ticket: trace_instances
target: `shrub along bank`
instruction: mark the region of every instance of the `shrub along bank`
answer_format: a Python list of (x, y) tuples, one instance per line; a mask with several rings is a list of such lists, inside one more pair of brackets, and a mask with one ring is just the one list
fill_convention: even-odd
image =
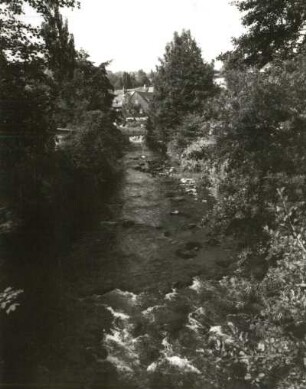
[[(276, 59), (263, 69), (246, 67), (242, 62), (226, 62), (224, 72), (227, 86), (216, 95), (206, 100), (200, 112), (189, 111), (166, 132), (163, 145), (169, 156), (180, 164), (180, 168), (200, 174), (199, 185), (208, 185), (214, 198), (214, 205), (206, 221), (215, 234), (233, 235), (240, 243), (241, 250), (237, 260), (237, 271), (221, 280), (215, 290), (221, 287), (226, 291), (228, 301), (234, 310), (215, 320), (214, 326), (220, 325), (220, 331), (216, 331), (214, 343), (207, 335), (198, 340), (198, 348), (212, 350), (205, 363), (212, 364), (215, 360), (221, 380), (211, 387), (232, 387), (239, 384), (244, 388), (300, 388), (305, 386), (306, 350), (306, 271), (305, 193), (306, 171), (305, 155), (306, 141), (306, 60), (303, 52), (288, 59)], [(238, 381), (230, 384), (229, 379), (234, 373)], [(184, 357), (184, 348), (181, 343), (180, 353)]]

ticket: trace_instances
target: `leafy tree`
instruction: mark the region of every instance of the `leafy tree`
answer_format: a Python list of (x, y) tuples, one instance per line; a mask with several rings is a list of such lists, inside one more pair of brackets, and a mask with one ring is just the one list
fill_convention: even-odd
[(84, 114), (89, 111), (96, 110), (106, 113), (111, 113), (114, 120), (114, 111), (112, 110), (113, 92), (113, 87), (109, 79), (106, 69), (107, 64), (101, 64), (97, 67), (90, 61), (87, 53), (81, 50), (77, 55), (74, 73), (72, 79), (67, 81), (62, 85), (61, 96), (59, 102), (57, 115), (58, 123), (64, 126), (68, 125), (77, 126), (82, 122), (82, 118)]
[(157, 71), (154, 81), (154, 96), (151, 111), (153, 126), (153, 133), (149, 134), (149, 139), (165, 143), (170, 140), (176, 126), (181, 123), (182, 119), (189, 114), (201, 112), (207, 98), (215, 94), (216, 88), (213, 79), (213, 66), (204, 62), (201, 56), (201, 51), (192, 37), (190, 31), (183, 31), (181, 34), (175, 33), (173, 41), (166, 46), (166, 51), (163, 59), (160, 60), (161, 64), (157, 67)]
[(49, 166), (48, 160), (54, 148), (53, 133), (54, 127), (53, 114), (55, 107), (55, 85), (47, 66), (47, 52), (40, 29), (24, 23), (20, 17), (23, 13), (23, 8), (26, 4), (32, 6), (46, 21), (50, 14), (50, 10), (63, 6), (71, 7), (77, 3), (72, 0), (59, 0), (54, 2), (46, 0), (1, 0), (0, 15), (1, 28), (0, 33), (0, 94), (1, 130), (7, 134), (1, 143), (1, 162), (5, 172), (2, 178), (5, 182), (3, 186), (8, 193), (8, 198), (16, 208), (27, 209), (29, 213), (37, 202), (39, 195), (43, 190), (44, 178)]
[(45, 20), (52, 15), (52, 10), (62, 7), (73, 7), (79, 4), (76, 0), (0, 0), (0, 21), (1, 25), (0, 44), (0, 51), (9, 56), (10, 61), (17, 61), (19, 60), (28, 61), (32, 58), (36, 58), (39, 53), (42, 54), (43, 50), (43, 43), (40, 38), (41, 38), (40, 29), (22, 21), (19, 17), (24, 14), (24, 5), (27, 4), (36, 10)]
[(140, 70), (136, 72), (118, 72), (114, 73), (110, 71), (107, 72), (109, 79), (115, 90), (119, 89), (123, 89), (123, 87), (126, 89), (130, 89), (139, 87), (143, 87), (144, 85), (148, 86), (152, 84), (151, 80), (148, 76), (143, 70)]
[(150, 81), (146, 73), (141, 69), (137, 71), (136, 77), (136, 81), (139, 87), (140, 86), (148, 86), (150, 85)]
[(294, 0), (290, 1), (284, 0), (239, 0), (234, 3), (243, 14), (242, 21), (243, 25), (248, 28), (247, 32), (234, 41), (236, 45), (236, 50), (230, 55), (234, 61), (240, 58), (248, 65), (257, 65), (261, 67), (278, 57), (282, 58), (289, 58), (301, 51), (306, 42), (306, 4), (304, 0)]
[[(54, 87), (52, 78), (48, 76), (46, 58), (48, 56), (55, 71), (55, 51), (62, 52), (57, 56), (62, 56), (67, 47), (52, 48), (50, 43), (51, 38), (47, 39), (45, 44), (40, 30), (22, 22), (19, 17), (23, 14), (23, 7), (26, 3), (31, 6), (42, 15), (45, 21), (56, 20), (58, 28), (64, 28), (59, 12), (59, 7), (65, 6), (72, 7), (77, 3), (73, 0), (59, 0), (55, 1), (43, 0), (1, 0), (0, 15), (1, 19), (0, 48), (1, 83), (2, 87), (0, 93), (1, 109), (4, 119), (1, 125), (5, 125), (5, 130), (27, 133), (28, 129), (32, 134), (36, 131), (47, 133), (52, 125), (50, 114), (53, 104), (50, 100), (53, 100)], [(62, 73), (68, 67), (67, 63), (62, 66)], [(58, 67), (57, 74), (61, 71)], [(14, 110), (16, 115), (11, 115)]]
[(267, 71), (240, 72), (233, 70), (227, 77), (229, 81), (226, 93), (227, 97), (223, 104), (224, 108), (219, 120), (216, 149), (211, 162), (218, 167), (217, 174), (220, 181), (218, 191), (219, 195), (212, 220), (220, 220), (227, 231), (244, 237), (251, 245), (252, 241), (261, 240), (265, 235), (262, 230), (264, 225), (273, 223), (274, 217), (271, 207), (276, 201), (276, 187), (290, 186), (290, 201), (297, 201), (305, 189), (304, 179), (305, 175), (305, 103), (306, 99), (305, 88), (305, 58), (303, 56), (273, 67)]
[(133, 75), (126, 72), (124, 72), (122, 76), (122, 84), (124, 89), (131, 89), (133, 88), (135, 84), (135, 80)]
[(76, 51), (74, 45), (74, 37), (69, 32), (67, 20), (64, 22), (58, 6), (53, 6), (50, 10), (42, 27), (42, 36), (44, 39), (47, 55), (47, 66), (53, 73), (55, 78), (59, 83), (66, 79), (71, 79), (75, 68), (76, 58)]
[(123, 88), (122, 81), (122, 72), (118, 72), (114, 73), (110, 71), (107, 72), (107, 73), (110, 81), (115, 90), (121, 89)]

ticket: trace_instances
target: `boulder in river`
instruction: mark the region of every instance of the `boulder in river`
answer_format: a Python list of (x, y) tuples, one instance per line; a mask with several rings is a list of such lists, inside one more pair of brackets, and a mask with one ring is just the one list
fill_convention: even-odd
[(192, 241), (191, 241), (189, 242), (188, 242), (182, 247), (176, 250), (176, 255), (181, 258), (186, 259), (194, 258), (202, 247), (201, 243)]
[(207, 240), (206, 241), (207, 244), (211, 246), (216, 246), (220, 245), (220, 241), (218, 239), (211, 237), (213, 238), (210, 238)]

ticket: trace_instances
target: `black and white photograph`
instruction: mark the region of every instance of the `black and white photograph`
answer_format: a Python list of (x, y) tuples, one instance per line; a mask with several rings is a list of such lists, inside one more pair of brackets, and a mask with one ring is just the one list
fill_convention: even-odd
[(306, 389), (306, 0), (0, 0), (0, 389)]

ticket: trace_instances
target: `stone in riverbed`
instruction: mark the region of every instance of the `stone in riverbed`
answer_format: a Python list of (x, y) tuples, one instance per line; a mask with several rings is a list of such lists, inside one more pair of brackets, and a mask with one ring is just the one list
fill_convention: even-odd
[(174, 210), (170, 212), (170, 215), (179, 215), (180, 213), (180, 211), (176, 210)]
[(202, 244), (198, 242), (194, 241), (190, 241), (185, 244), (186, 249), (191, 250), (200, 250), (198, 249), (202, 248)]
[(185, 201), (185, 197), (181, 196), (175, 196), (177, 197), (172, 197), (171, 200), (175, 202), (180, 202)]
[(122, 219), (120, 223), (123, 227), (128, 228), (136, 225), (136, 222), (132, 220), (126, 219)]
[(191, 223), (187, 225), (183, 228), (186, 230), (190, 230), (194, 229), (198, 227), (198, 225), (194, 223)]
[(214, 238), (209, 238), (211, 239), (206, 240), (206, 244), (213, 246), (217, 246), (220, 245), (220, 241), (218, 239)]
[(202, 247), (201, 243), (192, 241), (191, 241), (189, 242), (188, 242), (182, 247), (176, 250), (176, 255), (181, 258), (186, 259), (194, 258)]
[(180, 248), (175, 251), (175, 254), (179, 257), (185, 259), (189, 259), (194, 258), (197, 254), (197, 252), (193, 250), (188, 250), (184, 248)]

